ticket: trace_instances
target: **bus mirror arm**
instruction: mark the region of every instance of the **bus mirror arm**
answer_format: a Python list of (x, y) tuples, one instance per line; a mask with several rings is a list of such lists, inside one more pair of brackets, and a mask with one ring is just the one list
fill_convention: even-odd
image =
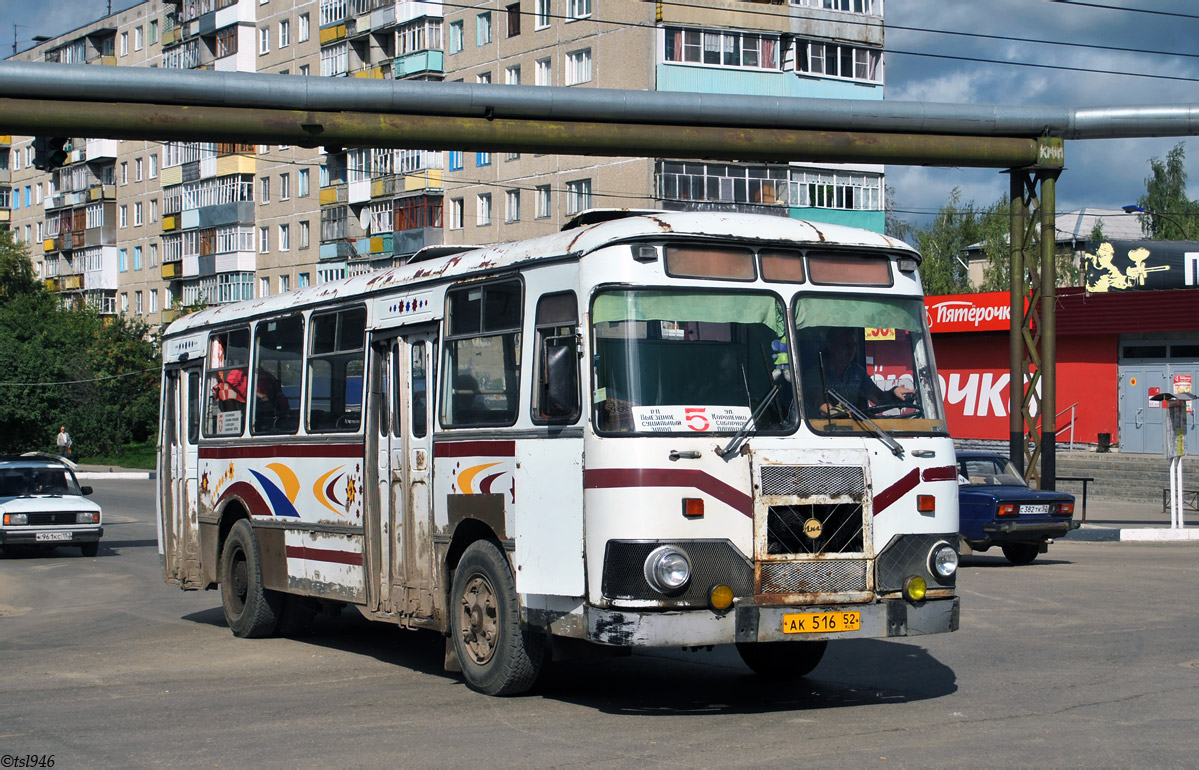
[(904, 455), (904, 448), (883, 429), (873, 422), (868, 415), (846, 398), (833, 389), (825, 388), (825, 395), (846, 410), (853, 418), (867, 426), (891, 451), (896, 457), (902, 459)]

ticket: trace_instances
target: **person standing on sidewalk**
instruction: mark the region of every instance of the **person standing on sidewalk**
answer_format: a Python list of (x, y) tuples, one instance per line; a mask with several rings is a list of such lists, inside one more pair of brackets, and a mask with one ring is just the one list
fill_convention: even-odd
[(61, 426), (56, 440), (58, 455), (72, 459), (72, 440), (70, 434), (66, 432), (65, 426)]

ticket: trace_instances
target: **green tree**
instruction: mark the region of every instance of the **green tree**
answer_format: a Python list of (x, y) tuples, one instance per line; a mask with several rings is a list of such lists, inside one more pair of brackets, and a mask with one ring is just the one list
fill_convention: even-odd
[(921, 273), (926, 294), (964, 293), (974, 290), (970, 283), (965, 259), (967, 247), (978, 245), (987, 256), (989, 265), (994, 264), (993, 273), (1006, 275), (1007, 248), (1008, 206), (1006, 196), (988, 207), (980, 208), (972, 202), (962, 204), (960, 188), (955, 187), (950, 192), (945, 203), (929, 225), (915, 230), (915, 243), (923, 257)]
[(0, 237), (0, 364), (0, 453), (52, 449), (59, 425), (68, 425), (78, 454), (119, 454), (123, 445), (131, 441), (143, 441), (155, 434), (157, 422), (157, 345), (142, 322), (101, 317), (90, 305), (63, 306), (58, 295), (47, 291), (34, 277), (33, 267), (23, 247), (2, 233)]
[(1143, 227), (1147, 228), (1151, 238), (1159, 240), (1189, 240), (1199, 238), (1199, 204), (1186, 197), (1187, 174), (1185, 167), (1185, 145), (1180, 142), (1169, 151), (1164, 162), (1156, 157), (1150, 159), (1151, 175), (1145, 179), (1146, 192), (1137, 201), (1138, 205), (1147, 212), (1138, 216)]

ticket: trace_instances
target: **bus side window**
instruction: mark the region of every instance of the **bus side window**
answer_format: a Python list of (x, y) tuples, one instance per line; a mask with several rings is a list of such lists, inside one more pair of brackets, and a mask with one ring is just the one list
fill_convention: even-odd
[(187, 380), (188, 426), (187, 425), (188, 444), (194, 444), (198, 441), (200, 425), (200, 378), (198, 372), (189, 372)]
[(252, 409), (252, 433), (257, 434), (295, 434), (299, 424), (299, 403), (303, 349), (303, 317), (298, 315), (261, 322), (257, 325), (255, 342), (254, 397)]
[[(535, 318), (535, 342), (534, 353), (537, 378), (533, 393), (532, 421), (536, 423), (571, 422), (578, 420), (580, 401), (578, 385), (578, 344), (577, 331), (578, 317), (576, 296), (573, 291), (543, 295), (538, 301)], [(554, 391), (559, 393), (568, 392), (567, 401), (550, 405), (550, 369), (548, 359), (556, 355), (564, 356), (571, 361), (570, 382), (553, 382)]]
[(204, 429), (204, 436), (240, 436), (243, 432), (245, 415), (250, 336), (248, 327), (211, 334), (209, 341), (209, 352), (207, 361), (206, 402)]
[(366, 314), (365, 308), (357, 307), (312, 317), (308, 371), (307, 431), (311, 433), (342, 432), (357, 432), (361, 426), (364, 380), (364, 349)]
[(442, 372), (441, 424), (448, 427), (498, 426), (514, 424), (518, 413), (519, 371), (521, 354), (522, 288), (519, 281), (511, 280), (486, 284), (474, 284), (447, 292), (447, 325)]
[(427, 434), (428, 394), (427, 345), (423, 342), (419, 342), (411, 347), (411, 397), (412, 401), (411, 422), (412, 435), (417, 438), (422, 438)]

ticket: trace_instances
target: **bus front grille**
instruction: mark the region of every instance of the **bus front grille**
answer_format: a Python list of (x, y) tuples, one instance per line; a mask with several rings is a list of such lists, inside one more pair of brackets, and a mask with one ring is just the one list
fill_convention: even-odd
[(800, 562), (761, 562), (760, 567), (760, 594), (791, 594), (859, 592), (867, 590), (867, 566), (864, 560), (821, 560)]
[(767, 554), (772, 556), (787, 555), (814, 555), (860, 553), (864, 552), (863, 531), (863, 507), (861, 503), (847, 503), (778, 505), (767, 508)]
[(813, 497), (845, 497), (862, 500), (865, 494), (865, 480), (863, 468), (858, 466), (817, 465), (813, 466), (793, 465), (766, 465), (761, 468), (761, 481), (760, 494), (764, 496)]

